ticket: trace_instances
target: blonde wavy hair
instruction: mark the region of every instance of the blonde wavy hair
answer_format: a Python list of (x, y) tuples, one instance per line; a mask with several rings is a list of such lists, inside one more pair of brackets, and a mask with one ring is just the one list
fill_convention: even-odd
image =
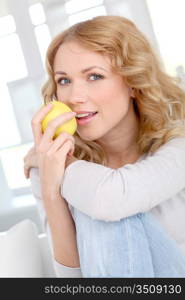
[[(83, 46), (93, 51), (110, 57), (113, 70), (122, 76), (126, 84), (134, 90), (134, 108), (139, 120), (139, 132), (137, 142), (141, 154), (154, 152), (162, 145), (174, 137), (185, 136), (185, 92), (181, 86), (179, 79), (171, 77), (162, 70), (162, 65), (154, 51), (146, 38), (138, 29), (133, 22), (123, 17), (117, 16), (99, 16), (87, 21), (76, 24), (72, 26), (54, 38), (48, 49), (46, 57), (46, 66), (49, 77), (42, 89), (42, 95), (46, 104), (56, 96), (56, 86), (53, 73), (53, 64), (56, 53), (60, 45), (67, 41), (73, 40), (78, 42)], [(74, 154), (77, 158), (105, 165), (107, 161), (106, 156), (101, 146), (94, 141), (84, 141), (76, 131), (75, 136), (75, 150)]]

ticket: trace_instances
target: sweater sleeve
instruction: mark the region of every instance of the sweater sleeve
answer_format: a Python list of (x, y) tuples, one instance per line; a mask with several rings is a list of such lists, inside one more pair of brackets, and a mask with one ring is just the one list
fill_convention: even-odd
[(77, 278), (82, 277), (81, 270), (80, 268), (73, 268), (63, 265), (59, 263), (54, 259), (52, 241), (51, 233), (49, 225), (47, 221), (47, 217), (45, 211), (41, 195), (40, 185), (40, 181), (39, 177), (38, 170), (37, 168), (32, 168), (30, 173), (30, 177), (32, 192), (37, 202), (37, 205), (43, 229), (46, 233), (48, 240), (52, 256), (53, 261), (53, 265), (56, 275), (56, 277), (67, 278)]
[(93, 218), (106, 221), (116, 221), (122, 218), (142, 212), (146, 212), (160, 203), (174, 196), (185, 187), (185, 138), (181, 137), (172, 139), (162, 146), (152, 155), (148, 156), (144, 159), (135, 163), (126, 165), (117, 169), (113, 169), (95, 163), (79, 160), (69, 165), (66, 169), (61, 192), (63, 196), (72, 206)]

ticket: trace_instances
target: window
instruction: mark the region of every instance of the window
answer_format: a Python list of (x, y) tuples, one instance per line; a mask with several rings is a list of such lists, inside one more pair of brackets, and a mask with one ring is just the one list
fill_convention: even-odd
[(39, 49), (40, 52), (43, 65), (45, 66), (45, 61), (46, 53), (48, 46), (51, 41), (51, 38), (48, 26), (45, 24), (41, 24), (43, 25), (36, 26), (35, 29), (35, 33)]
[(88, 19), (90, 19), (96, 16), (101, 15), (106, 15), (106, 11), (104, 6), (99, 6), (97, 7), (96, 7), (80, 12), (69, 16), (69, 24), (72, 25), (78, 22), (84, 21)]
[(1, 64), (0, 73), (0, 78), (2, 78), (6, 82), (14, 81), (27, 76), (27, 69), (24, 58), (19, 38), (17, 34), (13, 33), (2, 37), (0, 39), (0, 66)]
[(21, 145), (5, 149), (0, 151), (0, 157), (3, 167), (5, 175), (7, 179), (8, 185), (11, 189), (17, 189), (19, 188), (26, 187), (30, 184), (28, 180), (24, 177), (23, 168), (23, 158), (26, 154), (33, 144), (34, 143), (28, 143), (30, 144)]
[(38, 4), (31, 5), (29, 9), (30, 16), (32, 23), (35, 27), (34, 30), (37, 41), (43, 65), (45, 66), (45, 59), (46, 53), (48, 46), (51, 41), (51, 37), (48, 26), (45, 22), (46, 22), (46, 18), (42, 3), (36, 3)]
[(20, 133), (19, 132), (16, 121), (11, 101), (7, 85), (0, 80), (0, 124), (1, 132), (0, 145), (0, 149), (11, 146), (12, 145), (19, 144), (21, 141)]
[(71, 0), (66, 2), (65, 7), (66, 13), (68, 14), (69, 24), (70, 25), (72, 25), (78, 22), (84, 21), (92, 18), (99, 15), (106, 15), (106, 10), (103, 4), (104, 1), (102, 0), (85, 0), (79, 1)]
[(46, 18), (43, 7), (41, 3), (36, 3), (38, 4), (31, 5), (29, 8), (29, 12), (32, 23), (32, 24), (36, 26), (41, 24), (45, 23), (46, 19)]
[(161, 1), (153, 0), (147, 0), (147, 3), (153, 24), (154, 31), (156, 35), (158, 42), (162, 58), (165, 65), (166, 70), (170, 75), (175, 76), (177, 75), (185, 79), (185, 60), (184, 56), (185, 50), (185, 41), (183, 37), (184, 36), (185, 20), (184, 16), (185, 8), (185, 1), (179, 0), (165, 0)]
[(15, 32), (16, 28), (13, 16), (9, 15), (4, 17), (0, 18), (0, 34), (1, 32), (0, 41), (0, 66), (1, 64), (0, 73), (0, 125), (1, 131), (0, 148), (8, 147), (15, 144), (19, 144), (21, 141), (21, 139), (11, 101), (9, 93), (7, 86), (7, 83), (27, 76), (27, 70), (21, 46), (18, 35)]
[(67, 2), (66, 1), (65, 8), (67, 14), (71, 14), (76, 13), (83, 10), (103, 4), (103, 0), (83, 0), (79, 1), (73, 0), (71, 0)]
[(0, 20), (0, 37), (4, 35), (7, 35), (16, 31), (16, 27), (13, 16), (11, 15), (6, 15), (8, 16), (1, 17)]

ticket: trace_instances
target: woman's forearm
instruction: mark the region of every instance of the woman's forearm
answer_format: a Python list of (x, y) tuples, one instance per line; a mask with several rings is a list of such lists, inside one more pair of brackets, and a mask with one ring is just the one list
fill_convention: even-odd
[(133, 164), (128, 164), (116, 169), (109, 168), (98, 164), (82, 160), (75, 162), (67, 167), (61, 191), (62, 196), (75, 208), (87, 215), (95, 219), (107, 221), (117, 221), (123, 218), (134, 215), (138, 213), (148, 211), (166, 200), (171, 198), (185, 188), (185, 138), (178, 137), (171, 140), (162, 146), (153, 154), (140, 161)]
[(52, 239), (53, 245), (54, 256), (56, 261), (61, 264), (70, 267), (80, 267), (77, 245), (76, 238), (76, 232), (74, 222), (65, 199), (58, 195), (52, 195), (52, 196), (44, 194), (43, 197), (45, 209), (47, 216), (48, 222), (51, 232)]

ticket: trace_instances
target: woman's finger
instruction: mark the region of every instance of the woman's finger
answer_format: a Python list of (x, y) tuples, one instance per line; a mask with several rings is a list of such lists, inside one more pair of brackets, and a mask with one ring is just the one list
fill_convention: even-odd
[(71, 140), (67, 140), (59, 150), (58, 152), (61, 157), (63, 156), (66, 160), (67, 153), (68, 154), (72, 149), (73, 151), (73, 142)]
[(57, 117), (48, 123), (48, 125), (45, 131), (41, 141), (40, 144), (41, 149), (44, 148), (48, 147), (53, 141), (53, 137), (55, 133), (57, 128), (74, 117), (76, 113), (72, 112), (67, 112)]
[(68, 140), (70, 140), (73, 144), (73, 149), (74, 147), (75, 141), (74, 137), (67, 133), (68, 132), (64, 132), (62, 133), (54, 140), (49, 149), (47, 152), (49, 154), (51, 154), (59, 150), (64, 143)]
[(26, 155), (25, 155), (23, 159), (23, 160), (25, 164), (30, 156), (31, 154), (32, 156), (32, 154), (35, 150), (33, 146), (32, 148), (30, 148)]
[(29, 178), (30, 168), (26, 166), (24, 166), (24, 174), (27, 179)]
[(67, 155), (70, 157), (72, 157), (75, 150), (75, 149), (74, 145), (73, 148), (69, 151)]
[(43, 134), (42, 131), (41, 123), (44, 118), (47, 114), (52, 108), (53, 107), (53, 103), (51, 101), (50, 103), (42, 107), (41, 108), (34, 116), (31, 123), (32, 124), (32, 128), (35, 144), (36, 145), (38, 145), (40, 142)]

